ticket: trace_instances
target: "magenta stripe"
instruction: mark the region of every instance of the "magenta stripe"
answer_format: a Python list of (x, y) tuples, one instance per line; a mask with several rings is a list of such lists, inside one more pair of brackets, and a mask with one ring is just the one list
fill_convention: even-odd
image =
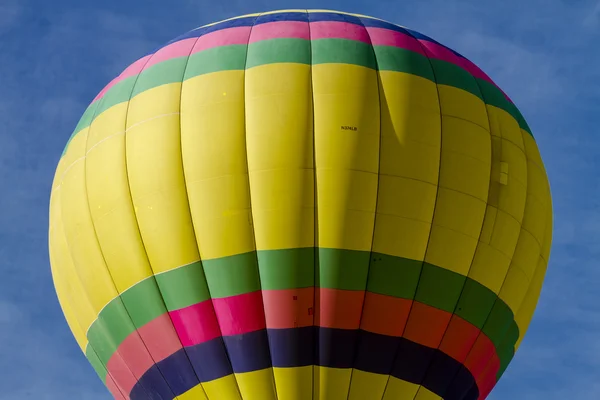
[(179, 41), (175, 42), (160, 49), (152, 56), (145, 68), (146, 69), (154, 65), (167, 60), (180, 57), (187, 57), (190, 53), (197, 39), (198, 38), (189, 38)]
[(249, 26), (238, 27), (228, 28), (211, 32), (200, 37), (193, 48), (192, 53), (196, 53), (205, 50), (221, 46), (234, 45), (245, 45), (248, 43), (248, 39), (250, 35), (251, 27)]
[(370, 44), (371, 42), (367, 30), (362, 26), (351, 23), (334, 21), (332, 22), (328, 21), (310, 22), (310, 34), (312, 40), (322, 39), (337, 38), (353, 40), (359, 41)]
[(139, 59), (127, 67), (120, 75), (115, 78), (107, 85), (102, 90), (94, 99), (94, 101), (98, 100), (101, 97), (112, 87), (119, 82), (129, 77), (139, 74), (144, 66), (146, 62), (152, 55), (147, 55)]
[(262, 295), (261, 291), (252, 292), (224, 298), (212, 299), (215, 310), (223, 336), (228, 336), (242, 334), (255, 331), (266, 328)]
[(211, 340), (221, 335), (218, 322), (214, 311), (212, 302), (209, 300), (181, 309), (169, 312), (172, 321), (176, 331), (184, 347), (191, 346)]
[(257, 25), (253, 28), (250, 39), (250, 43), (259, 42), (257, 41), (279, 38), (293, 38), (309, 40), (310, 39), (308, 22), (296, 21), (276, 21)]
[(411, 36), (403, 33), (384, 28), (370, 27), (366, 27), (373, 46), (378, 46), (376, 45), (385, 46), (391, 46), (405, 49), (425, 55), (424, 51), (417, 40)]
[(425, 51), (428, 57), (438, 59), (452, 63), (464, 69), (476, 78), (484, 80), (492, 84), (502, 92), (507, 99), (512, 102), (510, 98), (496, 84), (493, 80), (471, 61), (463, 57), (460, 57), (447, 48), (431, 41), (421, 39), (419, 41), (426, 50)]
[(492, 83), (494, 82), (482, 71), (471, 62), (465, 58), (457, 55), (449, 49), (436, 43), (426, 40), (419, 39), (419, 41), (424, 48), (428, 57), (450, 62), (459, 66), (471, 73), (474, 77), (488, 81)]

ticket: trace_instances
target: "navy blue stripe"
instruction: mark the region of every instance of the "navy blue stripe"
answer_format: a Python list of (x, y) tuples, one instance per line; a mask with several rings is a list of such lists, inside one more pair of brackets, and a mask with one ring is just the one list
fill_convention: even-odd
[(351, 23), (362, 26), (361, 19), (358, 17), (350, 15), (332, 12), (309, 12), (309, 22), (346, 22)]
[(361, 17), (360, 19), (363, 25), (366, 27), (380, 28), (398, 32), (408, 35), (407, 30), (397, 25), (393, 24), (389, 22), (371, 18)]
[(233, 369), (234, 373), (241, 373), (265, 369), (272, 366), (269, 348), (269, 344), (266, 330), (261, 330), (240, 335), (230, 336), (223, 337)]
[(132, 400), (148, 398), (145, 391), (155, 391), (160, 399), (173, 399), (169, 386), (177, 396), (198, 384), (197, 375), (203, 383), (232, 374), (261, 370), (272, 366), (285, 368), (315, 365), (333, 368), (353, 368), (372, 373), (390, 375), (402, 380), (421, 385), (447, 400), (477, 400), (479, 391), (474, 378), (462, 364), (440, 351), (410, 341), (405, 338), (394, 337), (358, 330), (333, 329), (310, 326), (299, 328), (261, 330), (245, 334), (214, 339), (185, 349), (193, 367), (185, 367), (187, 360), (185, 353), (181, 350), (151, 368), (136, 385), (131, 395)]
[[(130, 397), (133, 399), (157, 399), (172, 400), (174, 396), (178, 396), (193, 387), (199, 384), (198, 378), (189, 361), (184, 349), (181, 349), (170, 356), (154, 365), (147, 371), (143, 375), (133, 388)], [(151, 397), (147, 396), (151, 393)]]
[(189, 358), (200, 380), (203, 382), (211, 381), (232, 374), (233, 370), (224, 346), (223, 338), (219, 337), (209, 341), (196, 345), (185, 348)]
[(268, 14), (259, 16), (256, 21), (256, 25), (270, 22), (289, 21), (308, 22), (309, 20), (308, 13), (304, 12), (285, 12), (281, 13)]

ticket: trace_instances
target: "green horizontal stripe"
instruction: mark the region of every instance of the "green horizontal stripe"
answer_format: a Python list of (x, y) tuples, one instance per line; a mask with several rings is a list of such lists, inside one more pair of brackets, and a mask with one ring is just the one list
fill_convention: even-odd
[(315, 248), (307, 248), (259, 251), (258, 254), (258, 260), (262, 290), (282, 290), (313, 287), (315, 282)]
[(372, 45), (363, 42), (345, 39), (340, 39), (334, 38), (332, 39), (320, 39), (311, 41), (312, 51), (312, 64), (315, 65), (329, 63), (339, 63), (357, 65), (377, 70), (377, 64), (374, 51)]
[(262, 65), (277, 63), (298, 63), (310, 65), (311, 61), (311, 45), (309, 41), (304, 39), (279, 38), (256, 42), (249, 45), (247, 58), (246, 69)]
[(418, 53), (406, 49), (390, 46), (373, 46), (376, 57), (379, 71), (389, 71), (402, 72), (422, 77), (435, 82), (435, 78), (433, 70), (428, 58)]
[(85, 355), (89, 362), (92, 366), (95, 371), (102, 381), (104, 383), (106, 383), (107, 370), (104, 364), (100, 360), (97, 356), (92, 347), (88, 344), (85, 350)]
[(492, 83), (472, 76), (469, 72), (454, 64), (442, 60), (432, 59), (413, 51), (391, 46), (372, 46), (366, 43), (345, 39), (321, 39), (310, 42), (302, 39), (271, 39), (246, 45), (229, 45), (204, 50), (187, 57), (180, 57), (163, 61), (146, 69), (138, 76), (129, 77), (111, 87), (102, 98), (88, 106), (78, 123), (71, 138), (80, 131), (90, 125), (95, 116), (115, 105), (129, 100), (133, 96), (151, 88), (165, 84), (190, 79), (199, 75), (228, 70), (241, 70), (271, 63), (286, 62), (302, 63), (315, 65), (325, 63), (344, 63), (364, 66), (373, 69), (411, 73), (438, 83), (453, 86), (467, 91), (483, 99), (486, 103), (504, 110), (514, 117), (521, 127), (531, 135), (531, 130), (515, 105), (506, 99), (503, 93)]
[(257, 291), (261, 289), (257, 257), (256, 251), (222, 258), (203, 261), (204, 269), (212, 298), (224, 298)]
[(202, 263), (200, 261), (157, 275), (156, 280), (166, 307), (170, 311), (180, 309), (210, 299), (210, 294), (207, 285)]
[(205, 74), (222, 71), (237, 70), (244, 70), (248, 45), (229, 45), (212, 48), (199, 52), (195, 53), (191, 56), (187, 67), (185, 71), (184, 80), (186, 80)]

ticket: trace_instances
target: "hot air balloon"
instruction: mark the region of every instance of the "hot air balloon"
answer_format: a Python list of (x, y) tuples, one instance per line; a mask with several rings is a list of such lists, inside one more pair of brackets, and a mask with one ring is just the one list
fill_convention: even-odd
[(100, 92), (85, 111), (58, 162), (50, 199), (49, 248), (53, 281), (65, 318), (83, 352), (115, 399), (304, 400), (380, 400), (485, 399), (504, 373), (528, 328), (542, 288), (550, 252), (552, 232), (552, 206), (548, 178), (532, 132), (514, 103), (483, 71), (459, 53), (418, 32), (369, 16), (318, 10), (287, 10), (241, 16), (192, 30), (130, 65)]

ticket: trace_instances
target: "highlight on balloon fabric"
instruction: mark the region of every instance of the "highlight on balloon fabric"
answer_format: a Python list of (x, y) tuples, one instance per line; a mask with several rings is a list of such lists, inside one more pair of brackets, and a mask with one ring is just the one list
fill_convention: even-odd
[(530, 324), (545, 276), (552, 238), (552, 205), (548, 179), (534, 136), (515, 104), (483, 71), (462, 55), (423, 34), (373, 17), (322, 10), (287, 10), (241, 16), (192, 30), (136, 61), (102, 89), (83, 114), (57, 165), (50, 201), (49, 249), (54, 283), (63, 313), (82, 351), (115, 399), (302, 400), (481, 400), (487, 397), (508, 367)]

